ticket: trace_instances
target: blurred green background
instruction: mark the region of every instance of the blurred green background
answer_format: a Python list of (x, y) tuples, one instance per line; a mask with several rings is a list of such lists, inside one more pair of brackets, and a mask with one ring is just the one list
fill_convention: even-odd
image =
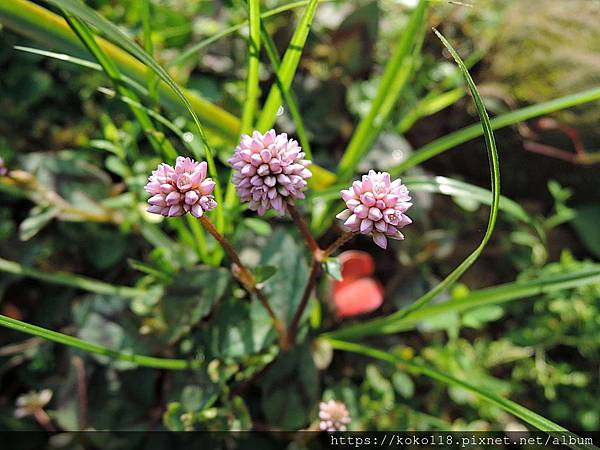
[[(248, 378), (274, 356), (261, 346), (240, 351), (224, 337), (234, 314), (253, 314), (234, 305), (240, 294), (225, 271), (213, 268), (206, 274), (194, 248), (193, 231), (183, 219), (159, 227), (142, 214), (146, 176), (160, 159), (153, 155), (143, 129), (125, 103), (106, 93), (111, 84), (104, 74), (54, 58), (15, 49), (20, 46), (62, 51), (6, 24), (0, 28), (0, 156), (19, 182), (0, 181), (0, 257), (42, 270), (77, 273), (112, 284), (148, 288), (167, 276), (170, 284), (143, 296), (95, 293), (0, 272), (0, 307), (2, 314), (118, 349), (146, 354), (202, 353), (208, 364), (202, 375), (140, 368), (2, 329), (0, 333), (0, 429), (36, 429), (39, 422), (15, 418), (16, 398), (30, 390), (52, 389), (53, 397), (46, 409), (55, 427), (66, 429), (190, 429), (302, 428), (314, 421), (316, 399), (343, 399), (351, 410), (353, 429), (521, 429), (511, 416), (460, 388), (442, 386), (391, 367), (347, 354), (328, 355), (328, 349), (306, 347), (305, 356), (280, 363), (281, 379), (266, 376), (237, 402), (218, 401), (219, 393)], [(457, 69), (429, 28), (439, 28), (468, 63), (491, 116), (600, 86), (600, 2), (592, 0), (466, 0), (462, 2), (430, 1), (422, 52), (411, 77), (381, 134), (359, 166), (359, 173), (372, 168), (384, 170), (405, 160), (412, 151), (446, 134), (476, 122), (478, 117)], [(369, 343), (392, 348), (406, 356), (416, 355), (447, 373), (470, 381), (517, 402), (572, 430), (599, 430), (600, 285), (596, 283), (460, 313), (445, 314), (420, 323), (413, 331), (369, 339)], [(462, 297), (472, 291), (503, 283), (594, 267), (600, 256), (600, 157), (600, 104), (595, 101), (497, 130), (496, 139), (501, 161), (502, 194), (521, 204), (538, 228), (503, 213), (485, 253), (444, 299)], [(366, 115), (382, 70), (416, 2), (408, 0), (321, 2), (293, 86), (317, 165), (334, 171), (358, 121)], [(152, 56), (182, 85), (240, 118), (244, 100), (247, 53), (245, 27), (206, 46), (178, 65), (171, 64), (187, 48), (247, 19), (243, 1), (150, 1)], [(407, 304), (440, 281), (480, 241), (489, 209), (474, 199), (417, 192), (405, 241), (385, 252), (359, 238), (346, 247), (370, 251), (376, 262), (376, 275), (385, 288), (385, 303), (372, 316), (384, 315)], [(443, 175), (488, 188), (489, 178), (482, 138), (476, 138), (407, 171), (403, 176)], [(250, 262), (270, 257), (269, 243), (289, 255), (301, 255), (285, 221), (266, 222), (247, 213), (232, 234)], [(143, 44), (142, 2), (93, 0), (86, 3)], [(289, 10), (263, 22), (281, 54), (288, 44), (297, 15)], [(320, 322), (325, 329), (338, 327), (325, 281), (321, 289)], [(221, 169), (233, 149), (230, 142), (208, 130)], [(275, 78), (264, 54), (259, 71), (262, 101)], [(295, 135), (295, 125), (286, 106), (278, 117), (276, 129)], [(171, 111), (163, 113), (183, 131), (191, 129), (187, 115)], [(307, 387), (299, 398), (286, 399), (286, 383)], [(282, 5), (271, 0), (260, 3), (263, 11)], [(329, 243), (337, 232), (334, 226), (321, 237)], [(123, 151), (134, 156), (127, 166), (119, 156)], [(177, 150), (186, 149), (162, 127)], [(206, 280), (215, 281), (214, 292), (206, 294)], [(81, 376), (87, 397), (82, 411)], [(191, 318), (179, 317), (186, 307)], [(149, 109), (161, 111), (149, 100)]]

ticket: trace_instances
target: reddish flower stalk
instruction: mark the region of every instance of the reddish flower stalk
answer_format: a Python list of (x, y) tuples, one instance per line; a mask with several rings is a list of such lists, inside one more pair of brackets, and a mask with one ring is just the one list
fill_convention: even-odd
[(232, 273), (246, 289), (250, 293), (255, 295), (267, 311), (272, 320), (275, 327), (279, 335), (282, 346), (286, 347), (288, 340), (286, 336), (285, 326), (279, 318), (275, 314), (262, 290), (258, 287), (255, 279), (252, 273), (245, 266), (241, 261), (236, 251), (226, 239), (223, 235), (222, 236), (204, 214), (199, 220), (203, 226), (219, 243), (233, 262)]
[(294, 222), (298, 227), (312, 254), (315, 255), (320, 252), (320, 248), (318, 244), (312, 235), (306, 223), (300, 215), (292, 202), (288, 202), (287, 207), (288, 211)]

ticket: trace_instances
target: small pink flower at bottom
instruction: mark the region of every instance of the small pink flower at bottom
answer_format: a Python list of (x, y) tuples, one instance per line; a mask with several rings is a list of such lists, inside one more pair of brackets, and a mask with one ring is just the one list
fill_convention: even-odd
[(4, 159), (0, 157), (0, 176), (4, 176), (6, 175), (8, 171), (5, 165)]
[(144, 190), (153, 196), (147, 201), (150, 205), (148, 212), (170, 217), (180, 216), (189, 212), (197, 218), (201, 217), (205, 212), (214, 209), (217, 205), (212, 194), (216, 183), (211, 178), (207, 178), (207, 162), (195, 162), (193, 159), (179, 156), (176, 160), (175, 168), (162, 162), (149, 178)]
[(321, 402), (319, 414), (320, 424), (319, 423), (320, 430), (333, 432), (336, 431), (347, 431), (347, 425), (351, 422), (351, 418), (346, 406), (343, 402), (332, 400), (327, 401), (329, 402)]
[(413, 222), (405, 213), (412, 205), (408, 189), (398, 179), (392, 182), (388, 172), (376, 172), (372, 170), (367, 175), (363, 175), (361, 180), (354, 181), (349, 189), (341, 191), (341, 197), (346, 203), (347, 208), (335, 217), (344, 221), (344, 226), (353, 232), (372, 236), (375, 243), (382, 248), (387, 248), (387, 238), (402, 240), (405, 236), (398, 230)]
[(308, 168), (311, 162), (305, 159), (305, 154), (296, 140), (289, 139), (286, 133), (277, 134), (273, 129), (263, 134), (255, 130), (251, 136), (243, 135), (240, 142), (229, 162), (234, 170), (232, 181), (241, 200), (248, 203), (250, 209), (258, 212), (261, 216), (269, 209), (273, 208), (282, 216), (285, 211), (285, 204), (288, 199), (304, 199), (303, 191), (307, 185), (307, 179), (313, 175)]

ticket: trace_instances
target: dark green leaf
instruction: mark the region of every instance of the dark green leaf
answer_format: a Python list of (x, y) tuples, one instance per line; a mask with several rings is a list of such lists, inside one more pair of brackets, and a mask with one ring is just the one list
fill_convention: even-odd
[(163, 299), (164, 318), (168, 328), (168, 341), (172, 343), (188, 332), (195, 325), (210, 312), (213, 306), (224, 294), (231, 279), (229, 272), (223, 269), (200, 267), (179, 274), (174, 278), (172, 283), (168, 286)]
[(296, 348), (290, 352), (282, 355), (270, 368), (261, 381), (262, 395), (262, 408), (270, 425), (287, 429), (298, 429), (308, 424), (308, 415), (318, 401), (319, 387), (319, 382), (316, 368), (312, 359), (310, 350), (307, 344)]
[(277, 315), (288, 324), (290, 322), (302, 297), (304, 287), (308, 278), (308, 268), (305, 260), (304, 249), (300, 240), (282, 230), (278, 230), (263, 251), (261, 264), (277, 267), (277, 271), (264, 285), (264, 291)]
[(600, 206), (596, 205), (588, 205), (576, 208), (576, 216), (571, 222), (578, 234), (581, 241), (585, 246), (596, 258), (600, 258), (600, 234), (599, 230), (600, 224)]

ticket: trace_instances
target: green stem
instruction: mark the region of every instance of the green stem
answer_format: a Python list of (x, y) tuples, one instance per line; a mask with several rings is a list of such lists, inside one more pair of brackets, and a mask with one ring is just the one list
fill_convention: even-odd
[(83, 276), (60, 272), (46, 272), (20, 265), (18, 263), (0, 258), (0, 271), (33, 278), (52, 283), (75, 287), (83, 290), (100, 294), (114, 295), (129, 298), (147, 294), (145, 290), (122, 286), (116, 286), (89, 278)]

